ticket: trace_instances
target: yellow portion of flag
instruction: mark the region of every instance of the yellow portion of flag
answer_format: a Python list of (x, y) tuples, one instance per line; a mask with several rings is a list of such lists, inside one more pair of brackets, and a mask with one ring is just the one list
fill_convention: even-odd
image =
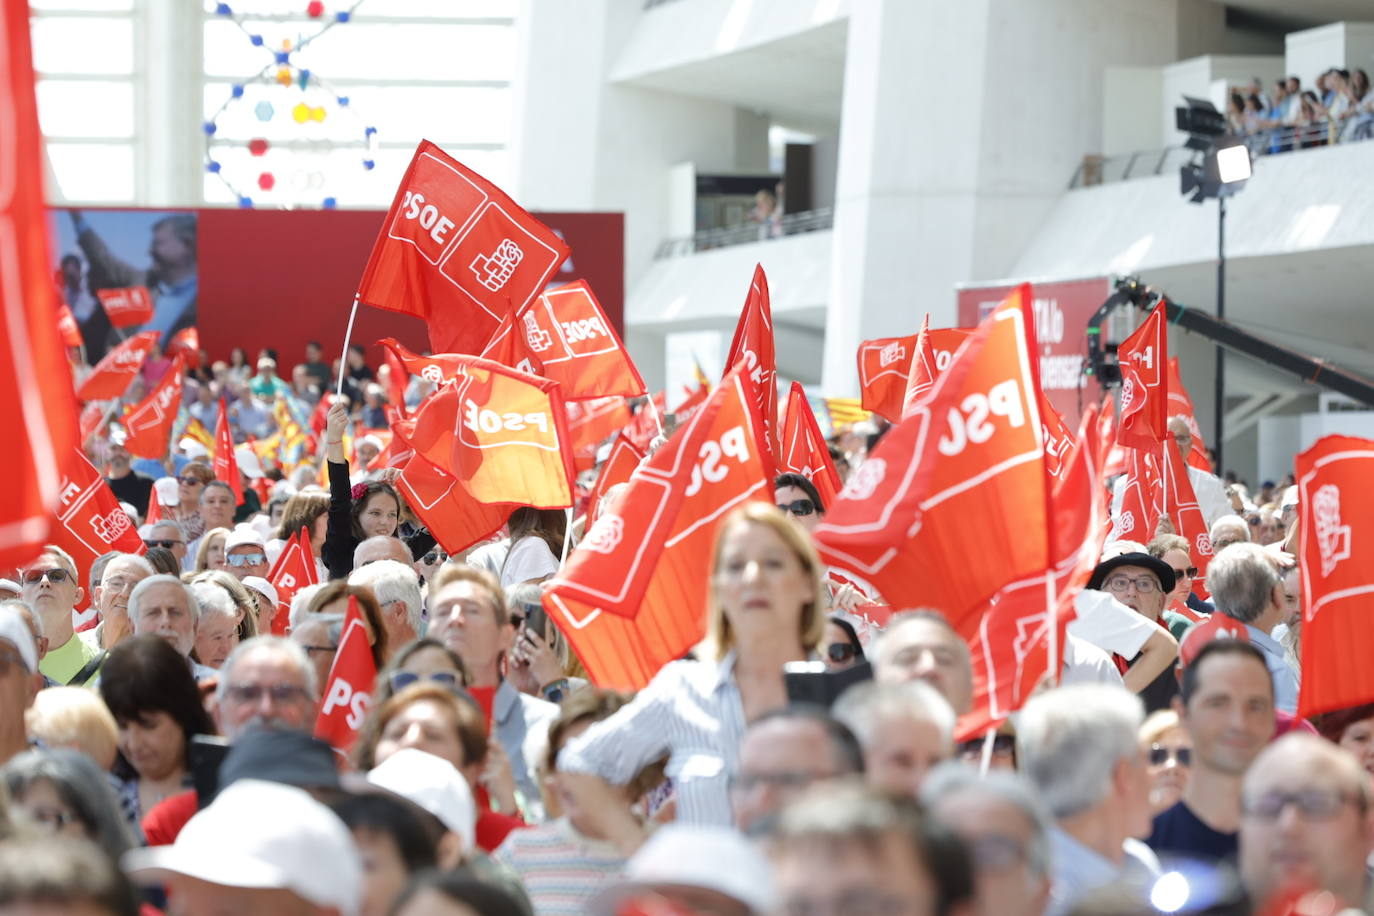
[(862, 409), (860, 398), (825, 398), (825, 404), (830, 416), (831, 424), (836, 431), (867, 419), (871, 416), (871, 412)]

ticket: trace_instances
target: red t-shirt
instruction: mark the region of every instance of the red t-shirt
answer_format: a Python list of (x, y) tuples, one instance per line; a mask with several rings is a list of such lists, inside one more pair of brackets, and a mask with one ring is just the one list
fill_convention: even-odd
[(199, 804), (197, 792), (193, 788), (171, 796), (154, 806), (143, 818), (141, 825), (148, 846), (172, 845), (183, 827), (198, 812)]
[(527, 826), (520, 818), (502, 814), (484, 808), (478, 814), (475, 825), (475, 839), (478, 847), (488, 853), (493, 853), (513, 830)]

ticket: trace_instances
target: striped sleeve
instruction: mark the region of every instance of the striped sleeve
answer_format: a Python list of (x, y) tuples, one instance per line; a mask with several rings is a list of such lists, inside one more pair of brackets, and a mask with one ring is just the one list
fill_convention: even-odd
[(684, 688), (681, 666), (691, 662), (675, 662), (664, 667), (635, 699), (609, 717), (593, 725), (570, 742), (560, 751), (557, 763), (559, 771), (594, 774), (615, 785), (626, 785), (645, 766), (669, 753), (673, 743), (673, 726), (678, 721), (672, 710), (672, 698), (677, 690)]

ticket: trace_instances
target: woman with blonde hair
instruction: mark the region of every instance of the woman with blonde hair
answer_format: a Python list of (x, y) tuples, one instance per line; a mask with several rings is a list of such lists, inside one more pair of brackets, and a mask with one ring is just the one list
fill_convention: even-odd
[[(669, 759), (667, 771), (676, 789), (677, 819), (689, 823), (728, 826), (733, 822), (727, 782), (738, 765), (738, 748), (748, 721), (788, 703), (783, 673), (785, 663), (811, 658), (826, 631), (826, 601), (822, 565), (808, 537), (771, 504), (751, 502), (732, 511), (718, 530), (707, 604), (707, 639), (697, 651), (698, 660), (676, 661), (665, 666), (635, 700), (569, 743), (558, 759), (564, 791), (578, 797), (579, 808), (616, 817), (618, 790), (646, 765), (666, 755)], [(599, 830), (629, 849), (643, 839), (643, 827), (632, 819), (620, 818)]]
[(226, 528), (215, 528), (206, 532), (200, 537), (195, 557), (194, 572), (203, 572), (209, 570), (226, 570), (227, 566), (225, 558), (225, 542), (230, 531)]
[(1191, 770), (1191, 738), (1181, 724), (1178, 714), (1172, 710), (1157, 710), (1146, 718), (1138, 730), (1139, 744), (1146, 757), (1149, 786), (1149, 799), (1153, 813), (1157, 814), (1178, 803), (1186, 789)]
[(296, 492), (286, 503), (275, 538), (267, 543), (267, 551), (270, 561), (274, 562), (284, 548), (287, 540), (303, 530), (307, 531), (310, 542), (311, 553), (315, 562), (319, 581), (327, 581), (329, 577), (327, 569), (321, 559), (321, 551), (324, 546), (330, 500), (329, 495), (322, 490)]
[(39, 741), (47, 748), (68, 748), (87, 754), (102, 771), (109, 771), (115, 762), (118, 750), (118, 729), (113, 715), (97, 693), (84, 688), (58, 686), (39, 691), (25, 714), (26, 731), (30, 739)]
[(178, 521), (182, 526), (186, 540), (190, 543), (201, 536), (204, 530), (204, 522), (200, 512), (200, 498), (206, 484), (215, 478), (210, 466), (203, 461), (196, 460), (188, 463), (183, 467), (177, 477), (179, 501), (177, 505), (164, 510), (164, 515)]

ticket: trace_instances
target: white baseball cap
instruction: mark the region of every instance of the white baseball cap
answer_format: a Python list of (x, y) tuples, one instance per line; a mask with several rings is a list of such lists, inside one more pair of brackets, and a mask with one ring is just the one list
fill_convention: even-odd
[(265, 542), (261, 534), (249, 524), (240, 524), (234, 528), (226, 538), (225, 549), (226, 553), (236, 547), (250, 545), (265, 549)]
[(403, 797), (436, 816), (446, 828), (460, 837), (465, 853), (475, 848), (476, 808), (470, 787), (461, 773), (448, 761), (418, 749), (406, 748), (396, 752), (367, 773), (367, 779), (373, 784)]
[(209, 454), (208, 450), (204, 444), (189, 436), (185, 436), (178, 442), (178, 446), (186, 457), (193, 460), (207, 458)]
[(337, 908), (346, 916), (356, 916), (363, 888), (361, 860), (348, 827), (332, 812), (301, 789), (285, 784), (240, 778), (222, 790), (212, 803), (186, 823), (173, 845), (131, 850), (121, 860), (126, 871), (139, 882), (161, 883), (172, 873), (227, 887), (289, 890), (316, 906)]
[(153, 488), (156, 494), (158, 502), (163, 506), (175, 506), (180, 502), (179, 491), (179, 483), (177, 478), (168, 476), (157, 479), (154, 483)]
[(267, 580), (261, 577), (255, 576), (248, 576), (243, 578), (241, 584), (246, 588), (253, 590), (267, 598), (274, 607), (279, 603), (277, 591), (273, 585)]
[(265, 476), (258, 457), (250, 445), (244, 444), (236, 447), (234, 451), (235, 457), (239, 470), (246, 476), (253, 479), (260, 478)]
[(0, 640), (8, 641), (15, 646), (30, 673), (38, 670), (38, 659), (34, 637), (27, 624), (18, 611), (12, 607), (0, 607)]
[(686, 887), (710, 890), (744, 903), (756, 914), (772, 913), (776, 900), (772, 868), (766, 857), (738, 831), (723, 827), (672, 823), (659, 828), (628, 861), (622, 881), (596, 898), (602, 905), (636, 892), (664, 887)]

